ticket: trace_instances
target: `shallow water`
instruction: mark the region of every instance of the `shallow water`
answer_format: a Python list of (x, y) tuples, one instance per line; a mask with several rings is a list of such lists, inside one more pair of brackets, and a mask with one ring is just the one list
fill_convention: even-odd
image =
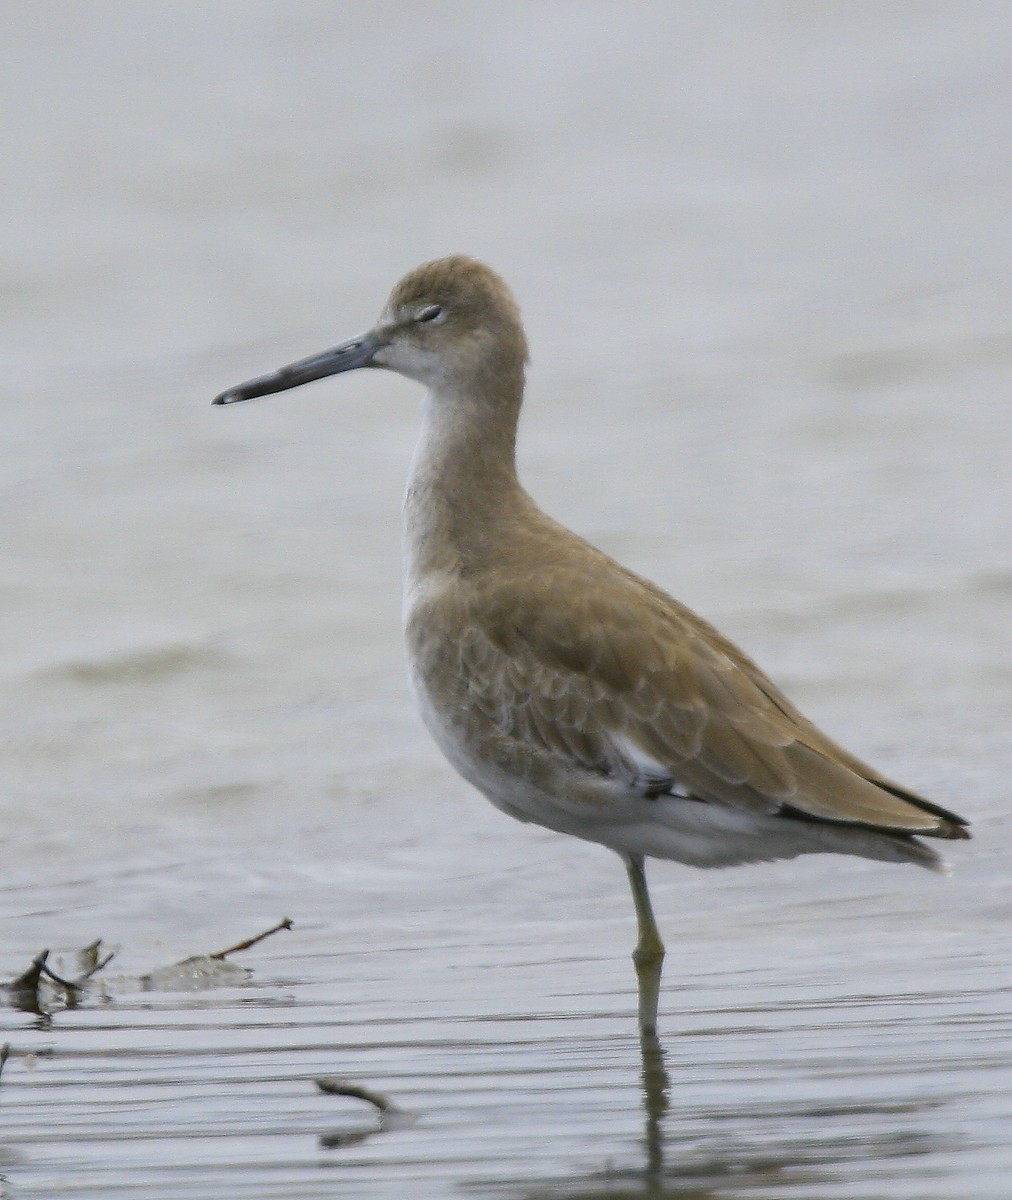
[[(1012, 23), (1004, 6), (517, 5), (509, 7), (306, 4), (33, 6), (7, 12), (1, 77), (4, 468), (0, 528), (2, 846), (0, 979), (14, 979), (44, 947), (72, 974), (73, 951), (100, 936), (118, 953), (72, 1010), (51, 993), (41, 1015), (7, 1005), (0, 1019), (12, 1052), (0, 1076), (0, 1172), (5, 1196), (791, 1197), (806, 1200), (1012, 1196), (1008, 782), (1012, 765), (1010, 180)], [(654, 864), (650, 881), (669, 952), (660, 1010), (663, 1063), (644, 1074), (634, 1020), (631, 908), (621, 865), (604, 851), (506, 821), (450, 774), (409, 709), (399, 642), (398, 500), (418, 421), (413, 385), (371, 372), (225, 412), (207, 403), (223, 387), (361, 330), (406, 267), (454, 249), (480, 254), (506, 273), (525, 308), (534, 355), (522, 445), (525, 482), (551, 512), (697, 607), (748, 648), (814, 717), (855, 750), (974, 820), (977, 840), (952, 847), (953, 877), (832, 859), (705, 874)], [(229, 960), (249, 970), (185, 989), (157, 971), (248, 936), (288, 914), (294, 927)], [(409, 1115), (383, 1128), (366, 1102), (320, 1094), (312, 1079), (334, 1074), (386, 1094)]]

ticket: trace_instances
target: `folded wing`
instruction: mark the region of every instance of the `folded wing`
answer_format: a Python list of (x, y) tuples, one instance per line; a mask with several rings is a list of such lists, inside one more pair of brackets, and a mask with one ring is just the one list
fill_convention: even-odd
[(462, 599), (455, 627), (464, 631), (444, 665), (466, 684), (468, 698), (503, 734), (538, 746), (589, 773), (619, 777), (648, 796), (669, 789), (705, 801), (796, 819), (856, 826), (888, 833), (967, 838), (963, 819), (888, 780), (831, 741), (798, 712), (751, 660), (710, 626), (661, 591), (608, 561), (599, 578), (584, 566), (577, 576), (563, 565), (543, 571), (535, 582), (519, 586), (511, 577), (486, 578), (480, 593)]

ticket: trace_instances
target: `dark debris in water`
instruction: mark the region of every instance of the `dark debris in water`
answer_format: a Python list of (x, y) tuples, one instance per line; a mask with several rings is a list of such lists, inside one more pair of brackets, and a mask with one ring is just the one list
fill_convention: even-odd
[[(50, 965), (50, 950), (46, 949), (37, 954), (22, 973), (5, 985), (10, 1004), (21, 1011), (48, 1018), (59, 1008), (70, 1009), (77, 1006), (88, 985), (113, 959), (115, 952), (105, 950), (101, 938), (76, 952), (77, 967), (75, 976), (69, 979)], [(231, 956), (250, 948), (277, 932), (294, 928), (291, 919), (286, 917), (271, 927), (220, 951), (191, 957), (149, 973), (141, 978), (140, 985), (146, 990), (184, 986), (188, 990), (246, 981), (249, 972), (228, 962)]]
[(207, 957), (216, 960), (224, 960), (234, 954), (248, 949), (277, 932), (291, 930), (294, 926), (290, 918), (284, 917), (274, 926), (258, 934), (237, 943), (224, 950), (213, 953)]
[(374, 1108), (379, 1115), (378, 1123), (366, 1125), (357, 1124), (321, 1135), (319, 1141), (321, 1148), (330, 1149), (342, 1148), (359, 1143), (377, 1134), (399, 1128), (404, 1128), (414, 1123), (415, 1116), (398, 1107), (388, 1096), (356, 1083), (333, 1076), (314, 1077), (314, 1082), (321, 1092), (327, 1095), (340, 1096), (363, 1100)]
[(332, 1076), (322, 1076), (314, 1078), (314, 1082), (323, 1094), (345, 1096), (363, 1100), (372, 1105), (381, 1113), (387, 1113), (399, 1110), (387, 1096), (373, 1091), (363, 1086)]
[[(102, 939), (98, 939), (75, 953), (76, 973), (70, 978), (50, 965), (50, 949), (40, 951), (21, 974), (0, 988), (5, 989), (10, 1006), (39, 1018), (42, 1023), (48, 1024), (56, 1011), (76, 1008), (93, 980), (114, 958), (115, 952), (104, 948)], [(270, 928), (218, 952), (190, 957), (142, 976), (139, 981), (142, 990), (192, 990), (246, 983), (251, 973), (229, 961), (231, 956), (249, 949), (275, 933), (294, 928), (291, 919), (286, 917)], [(0, 1047), (0, 1077), (10, 1057), (30, 1058), (5, 1043)]]
[(227, 986), (239, 986), (249, 981), (250, 973), (247, 968), (240, 967), (228, 961), (231, 956), (252, 947), (275, 933), (294, 928), (290, 918), (284, 917), (272, 927), (222, 950), (208, 954), (190, 956), (178, 962), (154, 970), (141, 977), (141, 987), (146, 991), (180, 990), (195, 991)]
[(37, 954), (25, 971), (6, 986), (13, 1006), (23, 1011), (39, 1015), (47, 1014), (58, 1002), (67, 1008), (75, 1008), (88, 982), (113, 959), (115, 952), (102, 953), (102, 940), (98, 939), (77, 953), (79, 973), (75, 979), (68, 979), (57, 973), (49, 964), (50, 951), (46, 949)]

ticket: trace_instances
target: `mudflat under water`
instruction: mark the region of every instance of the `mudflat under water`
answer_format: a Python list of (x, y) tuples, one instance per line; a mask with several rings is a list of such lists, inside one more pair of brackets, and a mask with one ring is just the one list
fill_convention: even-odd
[[(0, 518), (0, 848), (0, 980), (14, 980), (42, 949), (65, 976), (96, 937), (117, 954), (71, 1005), (48, 985), (35, 1006), (10, 990), (0, 1014), (0, 1194), (6, 1197), (508, 1197), (856, 1200), (1007, 1200), (1012, 1194), (1012, 961), (1008, 781), (1012, 774), (1012, 486), (1010, 482), (1012, 21), (1001, 3), (948, 6), (579, 4), (484, 6), (32, 4), (7, 13), (0, 89), (3, 466)], [(652, 864), (651, 887), (668, 948), (659, 1047), (641, 1048), (634, 1021), (633, 918), (621, 864), (605, 851), (507, 821), (451, 774), (410, 711), (399, 640), (398, 501), (418, 421), (413, 385), (370, 372), (228, 411), (208, 407), (221, 388), (362, 330), (402, 272), (427, 256), (461, 250), (484, 256), (515, 285), (535, 352), (521, 450), (525, 482), (549, 511), (703, 612), (746, 647), (818, 722), (871, 761), (974, 820), (976, 841), (951, 847), (952, 876), (830, 858), (711, 874)], [(284, 915), (294, 926), (221, 962), (173, 966), (268, 928)], [(398, 1112), (318, 1090), (323, 1075), (386, 1095)]]

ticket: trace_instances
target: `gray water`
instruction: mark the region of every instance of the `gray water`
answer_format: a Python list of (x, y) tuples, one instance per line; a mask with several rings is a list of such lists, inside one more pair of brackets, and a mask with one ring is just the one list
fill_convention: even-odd
[[(2, 841), (0, 979), (13, 980), (43, 948), (72, 975), (75, 951), (99, 936), (117, 955), (71, 1008), (51, 989), (30, 1013), (9, 997), (0, 1019), (11, 1053), (0, 1077), (0, 1194), (6, 1197), (627, 1197), (947, 1200), (1012, 1197), (1012, 1052), (1008, 778), (1012, 772), (1012, 419), (1012, 17), (1006, 4), (328, 4), (7, 4), (0, 81), (3, 466), (0, 550)], [(232, 410), (209, 408), (219, 389), (365, 329), (400, 274), (427, 256), (476, 253), (506, 274), (523, 305), (534, 354), (521, 450), (525, 483), (549, 511), (703, 612), (748, 649), (822, 726), (883, 769), (974, 820), (976, 841), (951, 847), (953, 877), (834, 858), (709, 874), (654, 863), (651, 887), (669, 951), (661, 1003), (662, 1066), (644, 1072), (635, 1025), (632, 909), (620, 863), (603, 850), (507, 821), (450, 773), (409, 709), (399, 638), (398, 500), (418, 423), (415, 387), (367, 372)], [(197, 982), (162, 969), (251, 935), (287, 914), (294, 924)], [(368, 1103), (318, 1093), (315, 1076), (336, 1075), (385, 1094), (408, 1115), (382, 1128)]]

